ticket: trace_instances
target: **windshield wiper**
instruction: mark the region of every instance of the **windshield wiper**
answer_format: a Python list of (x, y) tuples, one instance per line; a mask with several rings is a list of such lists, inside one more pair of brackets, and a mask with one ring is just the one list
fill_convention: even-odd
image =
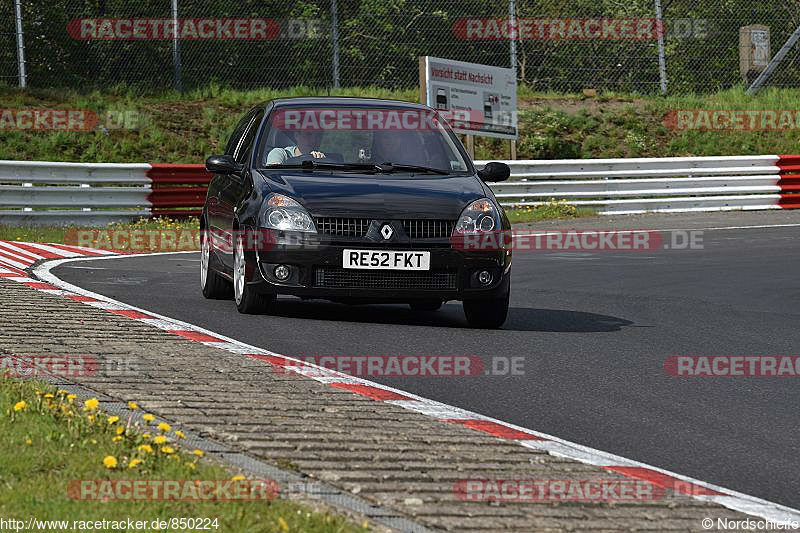
[(451, 172), (444, 170), (431, 167), (413, 165), (403, 164), (395, 164), (388, 162), (379, 165), (375, 165), (377, 172), (390, 173), (396, 170), (403, 171), (409, 171), (425, 173), (433, 173), (441, 175), (449, 175)]
[(292, 169), (315, 170), (329, 169), (338, 170), (358, 170), (375, 172), (379, 170), (379, 166), (372, 164), (325, 162), (311, 160), (305, 160), (300, 163), (268, 165), (264, 169)]

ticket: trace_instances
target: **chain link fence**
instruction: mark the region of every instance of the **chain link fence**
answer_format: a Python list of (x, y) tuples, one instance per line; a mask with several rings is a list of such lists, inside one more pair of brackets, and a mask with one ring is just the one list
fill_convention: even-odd
[[(28, 87), (40, 88), (106, 89), (121, 85), (152, 91), (188, 90), (213, 84), (235, 88), (284, 88), (301, 85), (323, 88), (369, 86), (410, 89), (418, 84), (418, 56), (426, 55), (498, 66), (516, 66), (519, 80), (537, 91), (576, 92), (589, 88), (656, 95), (665, 80), (668, 93), (710, 92), (745, 84), (740, 68), (739, 29), (744, 26), (761, 23), (770, 29), (772, 57), (800, 25), (800, 3), (775, 0), (662, 0), (664, 77), (659, 70), (660, 40), (652, 33), (632, 39), (620, 38), (586, 25), (593, 19), (651, 21), (656, 17), (656, 0), (298, 0), (294, 2), (260, 0), (20, 0)], [(19, 62), (13, 0), (0, 0), (0, 84), (19, 84)], [(770, 86), (800, 87), (800, 45), (793, 47), (766, 83)], [(182, 22), (177, 27), (200, 29), (205, 20), (214, 33), (228, 20), (231, 27), (209, 38), (188, 33), (180, 39), (171, 38), (164, 25), (175, 18)], [(117, 24), (121, 20), (131, 27), (139, 21), (160, 21), (161, 34), (148, 25), (147, 38), (128, 39)], [(511, 39), (491, 33), (491, 21), (507, 22), (511, 12), (518, 21), (521, 38)], [(269, 19), (265, 26), (247, 26), (241, 38), (236, 37), (236, 20)], [(469, 21), (481, 30), (466, 35), (461, 31)], [(522, 21), (534, 29), (532, 34), (524, 35)]]

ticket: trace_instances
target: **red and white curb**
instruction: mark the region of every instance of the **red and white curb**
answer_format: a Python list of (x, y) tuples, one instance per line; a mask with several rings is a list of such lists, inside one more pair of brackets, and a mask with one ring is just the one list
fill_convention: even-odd
[(17, 272), (6, 279), (19, 281), (37, 290), (55, 294), (147, 324), (190, 340), (279, 366), (291, 365), (293, 371), (325, 384), (379, 401), (383, 401), (434, 418), (440, 422), (458, 424), (503, 439), (515, 441), (521, 446), (598, 467), (626, 476), (644, 480), (703, 501), (716, 503), (729, 509), (776, 522), (787, 521), (800, 521), (800, 511), (666, 470), (577, 444), (543, 433), (518, 426), (380, 384), (327, 369), (249, 345), (200, 327), (126, 304), (62, 281), (51, 273), (52, 269), (66, 262), (108, 259), (113, 255), (104, 254), (91, 257), (72, 257), (49, 260), (32, 269), (39, 282)]
[(0, 277), (23, 283), (35, 289), (53, 294), (66, 295), (66, 291), (29, 277), (25, 270), (38, 261), (58, 259), (84, 259), (92, 257), (105, 257), (118, 255), (118, 253), (106, 250), (100, 250), (77, 246), (70, 246), (59, 244), (32, 243), (11, 241), (0, 241)]

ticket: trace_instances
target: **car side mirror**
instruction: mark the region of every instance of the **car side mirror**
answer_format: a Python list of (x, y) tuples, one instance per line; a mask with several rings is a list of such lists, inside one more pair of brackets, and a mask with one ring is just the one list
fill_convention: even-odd
[(230, 155), (211, 155), (206, 161), (205, 166), (207, 171), (214, 173), (226, 175), (233, 174), (242, 170), (242, 165), (238, 164)]
[(483, 169), (478, 171), (478, 177), (485, 182), (502, 182), (507, 180), (510, 176), (510, 168), (507, 164), (498, 162), (489, 162)]

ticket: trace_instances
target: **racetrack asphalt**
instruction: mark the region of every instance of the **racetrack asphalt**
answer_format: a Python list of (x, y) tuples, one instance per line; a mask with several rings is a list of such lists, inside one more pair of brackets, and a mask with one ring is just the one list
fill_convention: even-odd
[(796, 508), (800, 508), (797, 486), (800, 458), (798, 378), (680, 378), (667, 375), (663, 363), (671, 355), (800, 355), (800, 213), (730, 214), (726, 215), (601, 218), (526, 226), (535, 229), (574, 228), (716, 228), (768, 224), (790, 224), (784, 227), (704, 230), (703, 249), (639, 251), (516, 251), (514, 255), (511, 310), (502, 331), (468, 329), (460, 304), (450, 303), (437, 312), (415, 312), (402, 305), (348, 306), (324, 302), (282, 299), (277, 316), (247, 316), (238, 314), (232, 301), (204, 300), (199, 291), (199, 254), (144, 256), (67, 263), (52, 271), (60, 278), (81, 287), (154, 312), (191, 323), (259, 347), (290, 356), (355, 355), (476, 355), (490, 368), (493, 356), (524, 357), (524, 375), (447, 378), (368, 378), (419, 395)]

